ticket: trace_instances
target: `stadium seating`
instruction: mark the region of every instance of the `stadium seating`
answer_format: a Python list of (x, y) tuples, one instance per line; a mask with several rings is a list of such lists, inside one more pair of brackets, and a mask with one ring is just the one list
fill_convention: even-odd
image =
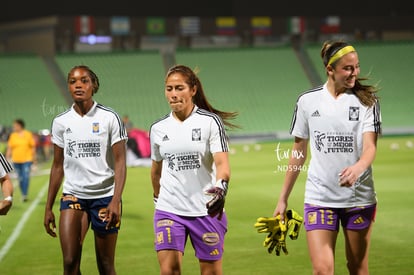
[(176, 61), (193, 67), (198, 67), (200, 71), (199, 76), (203, 83), (207, 95), (214, 106), (227, 111), (239, 111), (239, 117), (236, 122), (243, 128), (232, 134), (244, 134), (285, 132), (289, 130), (292, 113), (297, 96), (301, 91), (309, 87), (310, 85), (291, 47), (277, 47), (273, 48), (258, 48), (211, 50), (195, 50), (176, 53)]
[[(312, 86), (305, 73), (293, 49), (287, 45), (279, 47), (222, 49), (177, 49), (175, 55), (176, 62), (199, 70), (199, 75), (208, 98), (215, 107), (227, 111), (238, 111), (239, 115), (235, 122), (243, 128), (229, 132), (231, 136), (270, 134), (277, 133), (279, 137), (287, 135), (295, 102), (299, 94)], [(136, 127), (149, 130), (151, 123), (169, 111), (164, 95), (165, 63), (161, 54), (157, 51), (69, 54), (62, 54), (55, 56), (55, 61), (63, 77), (73, 66), (81, 64), (89, 65), (99, 76), (101, 86), (99, 92), (95, 96), (96, 100), (115, 109), (121, 116), (127, 114)], [(50, 127), (50, 122), (54, 115), (68, 107), (62, 92), (55, 83), (41, 58), (33, 55), (0, 56), (0, 88), (1, 96), (0, 107), (2, 111), (0, 125), (11, 125), (12, 120), (18, 117), (24, 118), (29, 129), (38, 130)], [(412, 100), (413, 94), (410, 81), (413, 77), (411, 65), (414, 58), (414, 42), (388, 43), (365, 43), (354, 43), (359, 53), (362, 75), (369, 75), (371, 84), (379, 84), (384, 128), (384, 132), (408, 131), (412, 134), (414, 111)], [(322, 79), (326, 79), (319, 52), (321, 44), (308, 44), (305, 48), (315, 69)]]
[(97, 101), (110, 107), (117, 111), (121, 117), (127, 114), (135, 127), (146, 129), (150, 126), (151, 122), (168, 112), (169, 108), (164, 98), (164, 84), (163, 86), (164, 72), (163, 63), (160, 54), (156, 51), (143, 51), (141, 52), (101, 54), (74, 54), (60, 55), (56, 57), (56, 61), (63, 72), (68, 72), (73, 66), (83, 64), (87, 65), (98, 75), (100, 82), (100, 88), (95, 97)]
[(35, 131), (42, 129), (49, 129), (52, 117), (59, 112), (67, 108), (68, 105), (50, 75), (41, 57), (34, 55), (22, 54), (20, 55), (10, 55), (0, 56), (0, 108), (1, 112), (0, 121), (0, 125), (7, 126), (11, 126), (14, 119), (21, 118), (25, 120), (27, 129)]

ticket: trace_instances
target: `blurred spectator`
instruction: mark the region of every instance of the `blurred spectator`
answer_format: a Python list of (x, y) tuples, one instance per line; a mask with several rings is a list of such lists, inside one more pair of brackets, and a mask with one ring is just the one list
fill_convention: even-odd
[(37, 138), (36, 142), (37, 152), (37, 160), (40, 161), (46, 161), (50, 160), (52, 147), (50, 131), (48, 129), (38, 130), (38, 134), (35, 134), (36, 139)]
[(30, 174), (32, 165), (36, 160), (36, 147), (35, 140), (33, 134), (29, 131), (25, 129), (25, 124), (24, 120), (20, 119), (16, 119), (13, 123), (13, 131), (9, 136), (7, 145), (6, 158), (11, 160), (17, 173), (19, 182), (19, 186), (22, 194), (22, 199), (24, 202), (27, 201), (30, 179)]
[(124, 115), (122, 119), (127, 132), (128, 134), (129, 132), (133, 127), (133, 124), (129, 118), (129, 116), (128, 115)]
[(151, 151), (149, 135), (149, 132), (141, 129), (136, 128), (132, 128), (128, 133), (127, 152), (127, 166), (131, 167), (138, 166), (151, 166), (151, 158), (150, 160)]

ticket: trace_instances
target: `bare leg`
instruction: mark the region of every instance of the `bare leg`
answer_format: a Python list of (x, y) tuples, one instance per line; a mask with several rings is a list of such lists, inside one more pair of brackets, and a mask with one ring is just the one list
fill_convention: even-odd
[(160, 267), (160, 274), (163, 275), (177, 275), (181, 274), (181, 267), (182, 259), (183, 255), (182, 252), (175, 250), (162, 250), (157, 252), (158, 259)]
[(118, 234), (117, 233), (105, 234), (100, 234), (95, 232), (95, 249), (96, 257), (99, 273), (102, 275), (116, 275), (115, 266), (115, 251)]
[(372, 223), (367, 229), (361, 230), (348, 230), (344, 229), (345, 241), (346, 249), (347, 265), (350, 275), (368, 275), (369, 273), (368, 260), (370, 243), (370, 239), (372, 228)]
[(80, 269), (81, 258), (83, 241), (88, 229), (88, 224), (87, 215), (84, 211), (69, 209), (61, 211), (59, 230), (60, 240), (63, 257), (64, 275), (77, 275), (81, 274)]
[(313, 268), (313, 274), (319, 274), (334, 275), (334, 267), (335, 251), (336, 241), (338, 233), (337, 231), (323, 230), (313, 230), (311, 231), (307, 231), (307, 237), (308, 247)]

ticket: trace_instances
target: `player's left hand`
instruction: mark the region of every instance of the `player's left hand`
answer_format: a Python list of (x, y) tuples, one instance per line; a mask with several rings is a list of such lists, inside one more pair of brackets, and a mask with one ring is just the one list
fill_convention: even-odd
[(212, 196), (212, 199), (206, 203), (207, 212), (211, 217), (215, 217), (217, 214), (219, 221), (221, 218), (223, 213), (225, 201), (225, 199), (227, 192), (228, 186), (228, 182), (222, 179), (221, 179), (216, 182), (215, 186), (207, 190), (206, 193), (207, 195)]
[(121, 214), (121, 203), (116, 203), (112, 201), (111, 201), (106, 210), (106, 215), (104, 220), (107, 222), (106, 228), (107, 230), (114, 227), (118, 226), (120, 222)]

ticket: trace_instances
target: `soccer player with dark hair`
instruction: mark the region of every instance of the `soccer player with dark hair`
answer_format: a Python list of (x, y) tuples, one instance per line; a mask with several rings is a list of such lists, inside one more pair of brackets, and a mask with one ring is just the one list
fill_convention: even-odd
[(155, 243), (160, 269), (160, 274), (181, 274), (182, 260), (187, 239), (190, 238), (200, 265), (200, 274), (222, 274), (222, 263), (224, 240), (227, 229), (227, 218), (224, 209), (224, 205), (230, 179), (230, 165), (228, 157), (228, 140), (225, 127), (238, 127), (228, 121), (236, 117), (237, 113), (220, 111), (212, 107), (207, 100), (199, 78), (193, 70), (183, 65), (176, 65), (169, 69), (165, 81), (165, 97), (171, 109), (170, 113), (153, 123), (150, 129), (151, 156), (152, 160), (151, 177), (153, 187), (155, 207), (154, 221)]
[(51, 169), (47, 199), (44, 218), (44, 227), (49, 235), (56, 237), (56, 227), (55, 216), (52, 209), (58, 192), (63, 182), (63, 187), (60, 203), (59, 236), (63, 255), (64, 274), (81, 274), (80, 269), (83, 241), (90, 225), (94, 232), (96, 257), (99, 274), (116, 274), (114, 261), (116, 244), (121, 221), (122, 195), (126, 179), (126, 146), (127, 134), (123, 123), (119, 115), (112, 109), (96, 102), (93, 98), (99, 88), (99, 81), (97, 76), (89, 67), (82, 65), (73, 67), (68, 74), (67, 80), (68, 88), (74, 102), (70, 109), (58, 115), (53, 119), (51, 133), (54, 146), (54, 156)]

